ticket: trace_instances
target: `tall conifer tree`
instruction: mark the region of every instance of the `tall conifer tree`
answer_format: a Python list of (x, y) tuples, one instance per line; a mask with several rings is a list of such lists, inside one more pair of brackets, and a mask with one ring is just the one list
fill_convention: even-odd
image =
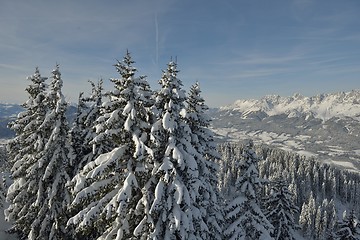
[(298, 212), (298, 209), (293, 202), (293, 197), (289, 190), (284, 179), (279, 177), (271, 181), (271, 188), (270, 193), (264, 200), (265, 215), (270, 222), (274, 227), (274, 231), (272, 235), (276, 240), (290, 240), (295, 239), (295, 234), (298, 227), (295, 221), (294, 215)]
[(239, 239), (272, 239), (271, 235), (273, 228), (272, 224), (269, 222), (260, 208), (260, 205), (258, 192), (260, 189), (262, 181), (259, 176), (257, 163), (258, 159), (253, 149), (253, 142), (250, 140), (246, 145), (241, 159), (239, 163), (241, 174), (237, 180), (236, 186), (239, 192), (237, 197), (228, 203), (225, 209), (225, 220), (227, 221), (228, 225), (224, 233), (227, 238), (232, 240)]
[(336, 236), (338, 239), (345, 240), (355, 240), (360, 239), (360, 225), (359, 221), (356, 216), (354, 211), (352, 210), (347, 214), (345, 210), (343, 213), (343, 219), (337, 223), (337, 227)]
[(308, 202), (305, 202), (302, 206), (301, 212), (299, 218), (299, 224), (302, 230), (303, 234), (303, 236), (307, 238), (308, 239), (313, 238), (315, 231), (315, 227), (314, 229), (315, 224), (316, 210), (316, 203), (314, 198), (312, 192), (311, 192), (308, 199)]
[(178, 72), (176, 63), (171, 61), (159, 82), (162, 88), (156, 93), (155, 103), (158, 115), (151, 132), (152, 143), (152, 148), (154, 152), (154, 168), (152, 172), (153, 176), (150, 182), (154, 187), (154, 198), (149, 199), (150, 205), (150, 209), (149, 213), (152, 226), (152, 230), (149, 236), (150, 239), (198, 239), (205, 238), (209, 231), (207, 225), (201, 217), (201, 207), (198, 201), (200, 197), (200, 189), (203, 185), (200, 179), (199, 172), (199, 167), (195, 158), (198, 153), (192, 144), (191, 136), (192, 136), (191, 130), (185, 119), (185, 93), (182, 89), (182, 82), (177, 76)]
[(46, 116), (48, 108), (46, 104), (46, 86), (45, 82), (47, 78), (42, 77), (37, 67), (34, 75), (27, 78), (32, 83), (25, 89), (29, 95), (29, 99), (22, 105), (26, 111), (19, 114), (16, 120), (8, 126), (15, 131), (16, 136), (8, 143), (9, 160), (12, 164), (11, 173), (13, 182), (9, 188), (7, 195), (7, 201), (11, 204), (5, 211), (5, 216), (8, 221), (12, 221), (14, 225), (11, 231), (19, 234), (20, 238), (27, 238), (32, 228), (32, 224), (37, 217), (37, 208), (34, 204), (36, 201), (38, 191), (41, 184), (41, 176), (38, 172), (38, 162), (42, 155), (48, 136), (40, 126), (43, 122)]
[(99, 151), (94, 151), (92, 141), (96, 135), (95, 131), (95, 127), (96, 121), (100, 115), (100, 110), (102, 102), (103, 90), (102, 84), (102, 80), (100, 80), (97, 85), (93, 82), (89, 81), (92, 87), (92, 94), (88, 97), (84, 97), (83, 93), (80, 93), (78, 101), (77, 114), (72, 127), (69, 134), (71, 136), (69, 137), (71, 146), (70, 158), (73, 168), (73, 172), (72, 177), (76, 174), (89, 162), (98, 156)]
[[(201, 95), (200, 85), (197, 81), (190, 89), (188, 98), (187, 99), (186, 118), (192, 133), (191, 141), (198, 154), (194, 155), (197, 162), (200, 181), (203, 183), (199, 189), (199, 200), (198, 198), (199, 207), (202, 213), (201, 217), (208, 229), (207, 233), (202, 237), (205, 239), (218, 239), (222, 238), (222, 225), (224, 221), (220, 202), (222, 199), (218, 190), (218, 182), (217, 177), (218, 167), (216, 163), (220, 158), (220, 156), (216, 149), (216, 145), (214, 141), (214, 135), (209, 128), (211, 119), (207, 114), (208, 108), (204, 100)], [(201, 221), (196, 220), (197, 228), (201, 229)]]
[[(88, 238), (97, 237), (101, 239), (139, 239), (135, 236), (140, 231), (138, 225), (145, 214), (138, 205), (143, 196), (141, 190), (147, 179), (149, 168), (148, 164), (151, 151), (146, 145), (150, 128), (147, 109), (150, 104), (150, 90), (144, 76), (135, 77), (136, 70), (133, 66), (134, 62), (128, 51), (123, 60), (114, 65), (122, 78), (112, 80), (116, 87), (110, 94), (110, 102), (103, 103), (103, 114), (97, 121), (97, 136), (93, 139), (95, 144), (106, 141), (113, 143), (114, 148), (110, 151), (101, 155), (96, 159), (88, 163), (73, 180), (75, 182), (73, 206), (82, 205), (83, 210), (69, 220), (68, 225), (74, 224), (80, 232)], [(95, 230), (95, 236), (88, 235)]]
[(43, 151), (37, 154), (41, 155), (37, 164), (38, 168), (36, 174), (41, 176), (36, 195), (36, 200), (33, 204), (37, 209), (35, 221), (32, 224), (32, 228), (28, 238), (31, 239), (62, 239), (66, 238), (66, 232), (65, 230), (67, 218), (67, 205), (70, 200), (70, 195), (65, 186), (69, 179), (70, 163), (68, 157), (70, 146), (67, 138), (69, 129), (66, 117), (67, 104), (62, 93), (63, 82), (61, 78), (58, 64), (52, 72), (52, 80), (50, 86), (50, 90), (47, 96), (46, 102), (49, 107), (49, 111), (42, 125), (40, 126), (48, 137)]

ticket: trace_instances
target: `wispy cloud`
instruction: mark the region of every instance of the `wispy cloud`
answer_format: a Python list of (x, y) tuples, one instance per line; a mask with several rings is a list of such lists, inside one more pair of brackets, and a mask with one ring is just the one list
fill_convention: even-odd
[(304, 56), (302, 54), (298, 54), (278, 55), (268, 55), (263, 53), (261, 54), (253, 53), (255, 54), (250, 54), (243, 56), (239, 59), (232, 59), (234, 60), (226, 63), (227, 64), (234, 64), (239, 65), (237, 64), (246, 65), (256, 65), (254, 66), (261, 65), (268, 65), (283, 64), (287, 64), (294, 61), (303, 60)]
[[(112, 1), (106, 4), (96, 1), (87, 1), (85, 5), (73, 1), (53, 2), (34, 1), (30, 2), (6, 1), (1, 4), (0, 13), (0, 53), (0, 68), (6, 68), (6, 72), (0, 72), (0, 81), (19, 81), (14, 79), (15, 73), (21, 71), (25, 76), (33, 73), (35, 67), (39, 66), (43, 75), (48, 75), (56, 63), (60, 63), (60, 67), (64, 70), (63, 76), (72, 80), (68, 84), (65, 79), (65, 89), (67, 84), (72, 86), (66, 90), (70, 90), (72, 96), (77, 96), (77, 91), (81, 90), (82, 83), (86, 84), (86, 81), (90, 78), (94, 79), (102, 77), (106, 79), (110, 77), (112, 73), (116, 74), (112, 66), (116, 58), (121, 58), (126, 49), (142, 51), (139, 47), (148, 48), (154, 53), (158, 54), (158, 39), (155, 39), (154, 16), (162, 13), (171, 7), (171, 2), (160, 0), (154, 1), (136, 1), (124, 2)], [(23, 89), (20, 83), (19, 88)], [(3, 98), (6, 94), (1, 94)]]
[(8, 64), (0, 63), (0, 68), (10, 70), (20, 71), (23, 72), (29, 70), (18, 65), (12, 65)]
[(286, 85), (288, 89), (303, 87), (294, 81), (305, 78), (326, 84), (326, 77), (333, 79), (343, 76), (352, 80), (358, 73), (354, 67), (360, 64), (360, 52), (358, 45), (360, 38), (358, 10), (359, 4), (354, 2), (345, 4), (335, 0), (330, 0), (325, 4), (309, 0), (280, 1), (275, 3), (266, 1), (232, 1), (222, 2), (165, 0), (107, 1), (106, 3), (93, 0), (83, 3), (67, 0), (60, 2), (35, 0), (30, 2), (18, 1), (2, 1), (0, 9), (0, 85), (7, 83), (8, 89), (1, 88), (1, 97), (18, 95), (15, 88), (23, 90), (25, 77), (32, 74), (37, 65), (42, 74), (47, 77), (56, 63), (60, 64), (63, 75), (66, 94), (75, 101), (79, 92), (87, 88), (86, 80), (104, 78), (106, 84), (111, 87), (107, 80), (117, 74), (113, 67), (115, 59), (121, 59), (127, 48), (132, 52), (140, 73), (147, 75), (151, 84), (157, 89), (157, 81), (171, 56), (178, 56), (181, 78), (187, 88), (196, 80), (203, 82), (202, 87), (208, 91), (207, 95), (213, 105), (219, 105), (220, 91), (226, 92), (230, 99), (234, 99), (242, 87), (262, 92), (282, 90)]
[(253, 78), (257, 78), (261, 77), (261, 78), (270, 76), (277, 75), (289, 72), (289, 69), (287, 68), (257, 68), (259, 69), (249, 70), (245, 70), (241, 71), (241, 70), (236, 73), (232, 74), (229, 75), (228, 78), (236, 80), (248, 80)]

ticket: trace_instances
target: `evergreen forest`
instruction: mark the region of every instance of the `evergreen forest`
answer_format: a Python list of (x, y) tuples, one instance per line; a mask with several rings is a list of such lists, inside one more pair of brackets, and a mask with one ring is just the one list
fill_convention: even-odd
[(151, 89), (146, 76), (139, 75), (129, 51), (114, 66), (116, 77), (110, 79), (114, 89), (105, 92), (102, 80), (95, 82), (89, 81), (90, 94), (79, 93), (75, 120), (70, 121), (66, 114), (69, 104), (65, 99), (63, 91), (63, 81), (59, 65), (56, 65), (49, 78), (42, 76), (37, 67), (34, 74), (28, 77), (28, 85), (25, 91), (29, 99), (22, 105), (24, 109), (9, 126), (16, 134), (0, 151), (1, 170), (9, 175), (9, 180), (1, 184), (1, 202), (5, 207), (5, 219), (13, 226), (7, 231), (18, 239), (44, 240), (78, 239), (94, 240), (126, 239), (151, 240), (197, 240), (310, 239), (360, 239), (360, 177), (358, 173), (339, 169), (316, 160), (274, 148), (267, 145), (255, 145), (251, 138), (241, 139), (237, 142), (219, 142), (211, 129), (211, 120), (207, 114), (209, 109), (205, 102), (198, 82), (194, 83), (188, 91), (184, 90), (176, 61), (170, 61), (160, 77), (157, 90)]

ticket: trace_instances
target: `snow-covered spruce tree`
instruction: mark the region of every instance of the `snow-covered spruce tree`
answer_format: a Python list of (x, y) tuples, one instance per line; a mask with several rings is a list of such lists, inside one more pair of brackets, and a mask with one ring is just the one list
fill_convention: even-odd
[(78, 173), (87, 163), (93, 160), (98, 156), (97, 152), (93, 151), (93, 146), (90, 142), (96, 137), (95, 129), (95, 125), (96, 121), (100, 115), (100, 109), (102, 102), (102, 92), (103, 88), (102, 85), (103, 81), (101, 79), (97, 85), (90, 81), (89, 81), (92, 87), (92, 94), (88, 97), (84, 97), (82, 92), (79, 96), (77, 110), (77, 114), (72, 127), (69, 134), (70, 143), (71, 145), (70, 158), (73, 170), (73, 174), (70, 176), (72, 177)]
[[(197, 199), (202, 216), (201, 217), (208, 229), (208, 233), (201, 237), (204, 239), (221, 239), (222, 237), (223, 212), (219, 202), (223, 200), (218, 190), (218, 181), (217, 177), (218, 167), (216, 163), (220, 159), (220, 155), (217, 151), (213, 133), (209, 128), (211, 120), (207, 114), (208, 108), (204, 100), (201, 96), (200, 84), (197, 82), (192, 86), (191, 86), (187, 100), (186, 117), (187, 121), (192, 133), (191, 142), (198, 153), (195, 157), (198, 167), (199, 177), (202, 184), (199, 189), (199, 199)], [(201, 221), (195, 220), (195, 227), (206, 233), (206, 229), (201, 229)]]
[(270, 182), (271, 187), (270, 194), (264, 198), (264, 203), (263, 201), (265, 215), (270, 222), (274, 226), (274, 230), (272, 236), (277, 240), (290, 240), (295, 239), (295, 233), (298, 226), (295, 221), (294, 216), (299, 210), (295, 205), (293, 201), (293, 197), (287, 186), (287, 185), (283, 177), (278, 177)]
[(221, 153), (221, 159), (222, 160), (218, 161), (219, 166), (219, 170), (217, 175), (219, 184), (218, 185), (219, 190), (221, 193), (225, 198), (229, 198), (230, 194), (235, 191), (232, 191), (232, 185), (236, 182), (234, 177), (235, 173), (232, 172), (233, 168), (232, 166), (234, 162), (235, 154), (234, 155), (235, 144), (228, 142), (227, 142), (223, 144), (219, 144), (219, 150)]
[(233, 200), (229, 202), (225, 208), (225, 219), (227, 226), (224, 232), (225, 237), (232, 240), (239, 239), (272, 239), (271, 234), (273, 230), (273, 226), (272, 225), (265, 216), (260, 207), (258, 192), (262, 184), (263, 180), (259, 178), (258, 167), (257, 165), (258, 159), (253, 149), (253, 143), (251, 139), (246, 145), (243, 152), (243, 158), (239, 160), (239, 166), (241, 174), (236, 183), (238, 194)]
[(356, 240), (360, 239), (360, 225), (359, 221), (356, 216), (354, 211), (352, 210), (348, 215), (345, 210), (343, 213), (343, 220), (338, 222), (336, 228), (337, 228), (336, 235), (337, 239), (344, 240)]
[[(79, 95), (77, 107), (76, 116), (69, 132), (69, 140), (70, 144), (69, 159), (73, 168), (73, 174), (70, 175), (70, 177), (78, 171), (77, 166), (76, 166), (78, 162), (82, 161), (82, 159), (85, 154), (87, 145), (85, 143), (84, 136), (84, 132), (87, 130), (84, 123), (86, 117), (89, 110), (89, 106), (87, 106), (84, 100), (83, 95), (83, 91)], [(92, 153), (92, 147), (91, 150)]]
[(326, 229), (325, 227), (327, 223), (326, 224), (327, 219), (325, 214), (324, 213), (325, 208), (324, 210), (321, 204), (317, 208), (315, 220), (315, 239), (317, 239), (321, 240), (325, 239), (326, 233), (325, 234)]
[(199, 176), (199, 167), (196, 161), (195, 157), (198, 153), (192, 145), (191, 140), (192, 133), (189, 126), (184, 118), (185, 110), (185, 92), (181, 88), (183, 83), (177, 77), (178, 72), (176, 63), (171, 61), (159, 82), (162, 88), (156, 93), (156, 100), (155, 104), (157, 109), (158, 119), (153, 125), (151, 130), (152, 148), (154, 152), (154, 167), (152, 172), (153, 176), (149, 182), (154, 188), (154, 197), (150, 197), (149, 201), (150, 205), (150, 220), (152, 224), (152, 228), (150, 234), (146, 237), (149, 239), (162, 239), (166, 240), (181, 239), (206, 239), (205, 237), (209, 235), (209, 228), (203, 219), (201, 211), (202, 207), (199, 203), (200, 195), (200, 188), (205, 188)]
[(5, 145), (0, 144), (0, 207), (3, 207), (3, 203), (5, 202), (6, 197), (6, 193), (8, 188), (7, 184), (8, 174), (10, 171), (8, 160), (8, 156)]
[(67, 239), (65, 229), (67, 218), (66, 207), (70, 200), (70, 195), (65, 186), (69, 178), (68, 173), (70, 170), (70, 163), (68, 158), (69, 150), (69, 143), (67, 138), (69, 129), (66, 117), (67, 104), (62, 93), (63, 82), (61, 78), (58, 64), (52, 72), (52, 80), (50, 86), (50, 90), (45, 101), (49, 107), (49, 111), (40, 127), (45, 133), (47, 137), (47, 141), (42, 152), (38, 152), (41, 156), (37, 163), (36, 168), (32, 168), (30, 173), (41, 177), (37, 183), (36, 196), (36, 201), (32, 203), (36, 210), (35, 219), (31, 226), (31, 230), (28, 236), (29, 239)]
[(335, 204), (333, 199), (331, 199), (329, 203), (328, 203), (326, 208), (327, 218), (327, 228), (326, 232), (327, 232), (326, 236), (331, 236), (335, 235), (335, 227), (338, 220)]
[(151, 103), (150, 99), (151, 93), (145, 77), (135, 77), (136, 70), (133, 66), (134, 62), (128, 51), (123, 60), (115, 65), (122, 79), (111, 79), (116, 88), (110, 94), (110, 101), (103, 104), (105, 112), (99, 118), (97, 127), (98, 133), (93, 142), (104, 141), (104, 136), (114, 143), (114, 149), (101, 155), (96, 159), (88, 163), (72, 180), (75, 184), (73, 191), (75, 197), (72, 203), (73, 207), (81, 206), (82, 210), (67, 221), (69, 225), (75, 225), (78, 233), (88, 239), (140, 239), (136, 236), (141, 232), (143, 220), (147, 210), (142, 206), (144, 184), (148, 181), (150, 157), (151, 151), (146, 145), (150, 129), (148, 109)]
[[(72, 127), (69, 133), (69, 139), (71, 147), (69, 157), (72, 168), (70, 178), (72, 178), (89, 162), (95, 160), (98, 156), (99, 151), (93, 151), (93, 146), (91, 142), (96, 135), (95, 130), (96, 119), (100, 116), (100, 109), (102, 102), (102, 79), (96, 84), (89, 80), (92, 87), (92, 91), (90, 96), (84, 98), (83, 93), (80, 93), (77, 108), (77, 114)], [(68, 212), (69, 216), (73, 216), (81, 210), (81, 205), (76, 207), (69, 207)], [(79, 238), (75, 233), (74, 226), (68, 226), (67, 231), (72, 234), (74, 239)], [(67, 187), (71, 192), (75, 183), (68, 182)]]
[(322, 202), (322, 204), (317, 207), (316, 215), (315, 220), (315, 239), (321, 240), (334, 239), (335, 239), (335, 232), (334, 228), (337, 221), (336, 216), (335, 208), (333, 200), (329, 202), (326, 197)]
[(10, 186), (7, 195), (7, 201), (11, 204), (5, 211), (6, 220), (13, 222), (13, 226), (10, 232), (18, 233), (21, 239), (27, 238), (32, 228), (32, 224), (37, 217), (38, 208), (34, 204), (37, 200), (37, 193), (41, 185), (41, 175), (38, 171), (38, 162), (42, 155), (49, 135), (40, 127), (44, 120), (47, 112), (47, 108), (45, 100), (46, 96), (46, 86), (45, 82), (47, 78), (42, 77), (37, 67), (34, 74), (27, 78), (32, 83), (25, 89), (29, 95), (29, 99), (23, 104), (24, 112), (20, 113), (15, 121), (10, 123), (9, 127), (14, 130), (16, 135), (14, 139), (10, 140), (7, 146), (8, 150), (10, 164), (12, 165), (11, 172), (13, 182)]
[(308, 201), (303, 204), (302, 207), (299, 219), (299, 224), (302, 230), (303, 234), (303, 236), (307, 239), (311, 239), (314, 237), (315, 229), (316, 206), (316, 202), (311, 191)]

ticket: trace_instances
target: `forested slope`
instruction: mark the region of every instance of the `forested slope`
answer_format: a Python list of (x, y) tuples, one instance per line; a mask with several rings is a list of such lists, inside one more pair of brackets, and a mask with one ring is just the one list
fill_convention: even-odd
[[(336, 223), (342, 220), (343, 210), (347, 210), (348, 213), (353, 210), (355, 215), (359, 217), (360, 209), (360, 175), (354, 172), (343, 170), (321, 162), (313, 158), (309, 158), (293, 153), (263, 145), (258, 145), (255, 147), (257, 155), (260, 159), (259, 164), (259, 173), (260, 177), (266, 180), (262, 193), (264, 197), (269, 194), (270, 190), (271, 181), (280, 176), (287, 184), (289, 189), (293, 196), (293, 201), (299, 209), (299, 213), (295, 216), (299, 223), (305, 237), (312, 239), (327, 239), (323, 236), (325, 232), (329, 233), (337, 231)], [(219, 162), (219, 188), (227, 200), (233, 199), (236, 189), (235, 184), (241, 173), (239, 166), (242, 160), (242, 156), (244, 151), (244, 143), (227, 142), (218, 145), (222, 158)], [(307, 221), (301, 221), (306, 214)], [(305, 230), (311, 226), (312, 230)]]

